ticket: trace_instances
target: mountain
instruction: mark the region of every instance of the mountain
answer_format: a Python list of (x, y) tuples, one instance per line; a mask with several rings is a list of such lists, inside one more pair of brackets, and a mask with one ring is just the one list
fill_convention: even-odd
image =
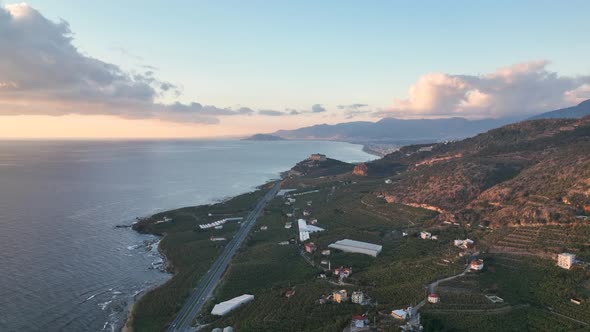
[[(409, 144), (436, 142), (461, 139), (472, 136), (507, 124), (525, 120), (521, 117), (512, 117), (496, 119), (469, 120), (464, 118), (454, 118), (424, 119), (407, 120), (394, 118), (384, 118), (376, 122), (361, 121), (342, 123), (333, 125), (323, 124), (291, 130), (278, 130), (272, 134), (287, 139), (310, 140), (333, 140), (357, 143), (382, 142), (386, 143)], [(555, 118), (581, 118), (590, 114), (590, 99), (575, 106), (540, 114), (529, 119), (529, 120)]]
[(486, 225), (554, 224), (574, 221), (576, 217), (590, 212), (590, 116), (580, 119), (547, 119), (527, 121), (509, 125), (457, 142), (407, 146), (381, 159), (367, 164), (368, 176), (381, 176), (388, 172), (393, 176), (391, 184), (382, 185), (377, 189), (389, 202), (428, 208), (439, 212), (438, 222), (482, 223)]
[(590, 115), (590, 99), (575, 106), (565, 108), (561, 109), (540, 114), (536, 116), (530, 118), (531, 120), (538, 119), (564, 118), (581, 118), (585, 116)]
[(249, 137), (243, 139), (243, 140), (256, 141), (280, 141), (285, 140), (287, 139), (278, 136), (267, 134), (256, 134)]
[(477, 134), (515, 121), (515, 119), (495, 119), (469, 120), (462, 118), (451, 118), (407, 120), (392, 118), (385, 118), (375, 122), (360, 121), (332, 125), (324, 124), (301, 128), (293, 130), (280, 130), (272, 134), (288, 139), (319, 140), (336, 140), (360, 143), (371, 142), (394, 142), (399, 143), (410, 142), (428, 142), (459, 139), (472, 136)]

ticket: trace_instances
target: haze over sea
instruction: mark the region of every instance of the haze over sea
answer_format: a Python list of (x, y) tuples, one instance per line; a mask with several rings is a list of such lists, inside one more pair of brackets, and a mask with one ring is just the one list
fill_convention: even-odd
[(128, 228), (116, 228), (117, 225), (129, 225), (138, 217), (150, 215), (155, 212), (184, 206), (204, 204), (253, 190), (256, 186), (272, 179), (312, 153), (319, 152), (340, 160), (354, 162), (365, 161), (374, 158), (361, 150), (361, 146), (336, 142), (305, 142), (291, 141), (268, 142), (200, 140), (189, 141), (0, 141), (0, 331), (108, 331), (116, 329), (125, 318), (127, 307), (135, 294), (166, 281), (170, 275), (149, 267), (160, 258), (155, 249), (148, 251), (143, 241), (156, 242), (157, 238), (138, 234)]

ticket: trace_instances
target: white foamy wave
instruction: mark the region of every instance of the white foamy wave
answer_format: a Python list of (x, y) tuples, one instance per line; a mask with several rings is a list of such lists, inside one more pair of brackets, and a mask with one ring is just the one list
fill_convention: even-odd
[(102, 303), (99, 303), (98, 305), (101, 309), (102, 310), (104, 311), (109, 305), (110, 304), (112, 303), (112, 299), (111, 301), (107, 301)]

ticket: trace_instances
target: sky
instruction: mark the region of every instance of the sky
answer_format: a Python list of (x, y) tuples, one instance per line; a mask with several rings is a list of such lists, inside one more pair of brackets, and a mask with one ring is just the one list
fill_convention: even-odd
[(576, 104), (590, 97), (590, 26), (588, 1), (390, 1), (109, 1), (32, 0), (26, 3), (0, 0), (0, 138), (69, 138), (224, 137), (296, 128), (313, 124), (379, 120), (384, 117), (411, 118), (463, 117), (477, 118), (525, 116)]

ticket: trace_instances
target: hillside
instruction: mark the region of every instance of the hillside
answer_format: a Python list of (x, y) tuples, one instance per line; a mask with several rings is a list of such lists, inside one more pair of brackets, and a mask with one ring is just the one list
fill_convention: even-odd
[(282, 141), (287, 139), (278, 136), (266, 134), (256, 134), (249, 137), (243, 139), (241, 140), (252, 141)]
[(495, 225), (538, 224), (570, 222), (590, 206), (590, 117), (579, 120), (544, 120), (528, 121), (510, 125), (458, 142), (406, 147), (370, 164), (369, 169), (398, 169), (403, 168), (407, 170), (394, 178), (394, 183), (379, 188), (389, 202), (426, 206), (442, 212), (437, 221), (479, 222)]
[(531, 120), (538, 119), (563, 118), (581, 118), (590, 115), (590, 100), (586, 100), (578, 105), (561, 109), (540, 114), (536, 116), (530, 118)]

